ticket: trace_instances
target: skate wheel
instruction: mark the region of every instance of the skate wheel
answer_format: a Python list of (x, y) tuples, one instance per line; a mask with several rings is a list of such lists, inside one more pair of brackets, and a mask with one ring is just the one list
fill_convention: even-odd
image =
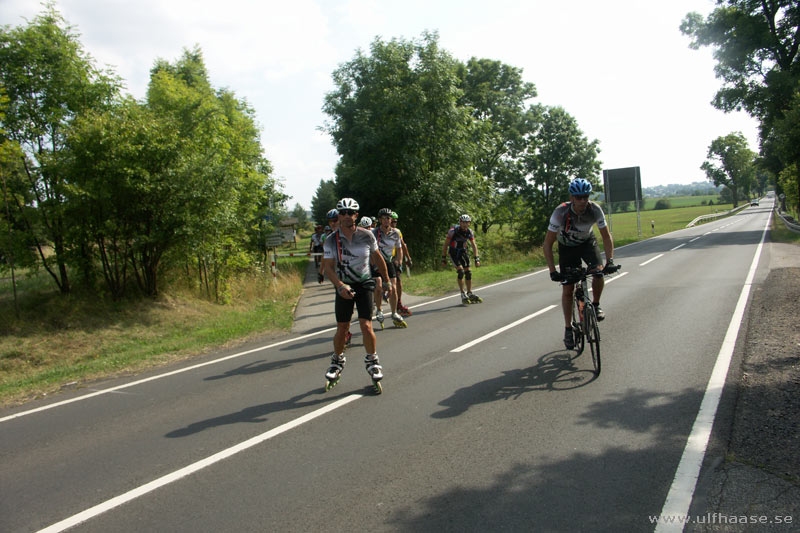
[(325, 390), (326, 392), (335, 387), (339, 380), (339, 378), (338, 378), (334, 380), (328, 380), (325, 386)]
[(375, 381), (377, 382), (373, 382), (373, 387), (375, 394), (382, 394), (383, 390), (380, 381)]

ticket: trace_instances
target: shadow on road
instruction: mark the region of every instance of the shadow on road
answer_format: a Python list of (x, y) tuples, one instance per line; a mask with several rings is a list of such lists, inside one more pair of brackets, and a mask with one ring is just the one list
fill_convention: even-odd
[[(598, 445), (593, 453), (579, 452), (556, 455), (557, 451), (531, 450), (531, 461), (517, 463), (488, 480), (455, 480), (447, 490), (415, 499), (413, 504), (397, 511), (386, 521), (395, 531), (610, 531), (653, 531), (654, 526), (649, 517), (660, 513), (673, 472), (670, 467), (654, 470), (654, 465), (663, 463), (664, 457), (679, 459), (693, 418), (686, 413), (696, 411), (703, 391), (691, 390), (668, 394), (632, 389), (590, 405), (580, 417), (580, 423), (596, 427), (596, 431), (608, 436), (601, 428), (617, 428), (620, 436), (650, 434), (645, 441), (639, 436), (635, 447), (624, 444)], [(505, 377), (479, 385), (499, 392), (487, 395), (487, 401), (532, 390), (550, 389), (550, 385), (560, 380), (559, 365), (571, 373), (570, 362), (562, 356), (548, 356), (533, 369), (508, 372)], [(494, 451), (479, 440), (473, 449), (472, 461), (492, 461)], [(525, 432), (521, 431), (501, 438), (520, 441), (516, 445), (525, 446)], [(630, 471), (648, 472), (649, 475), (629, 476)], [(652, 490), (655, 483), (664, 488), (664, 493)], [(444, 450), (441, 462), (448, 463)]]
[[(457, 390), (452, 396), (439, 403), (447, 408), (431, 414), (435, 418), (447, 418), (460, 415), (476, 404), (516, 398), (527, 392), (538, 391), (554, 391), (569, 390), (585, 386), (596, 379), (595, 373), (586, 366), (591, 364), (587, 352), (580, 356), (559, 350), (541, 356), (534, 367), (504, 371), (502, 376), (483, 381)], [(581, 357), (586, 362), (579, 367), (576, 363)]]

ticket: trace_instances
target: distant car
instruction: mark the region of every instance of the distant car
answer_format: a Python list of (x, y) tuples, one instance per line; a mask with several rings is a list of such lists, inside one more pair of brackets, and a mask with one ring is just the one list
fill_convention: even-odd
[(750, 205), (753, 206), (757, 206), (759, 205), (759, 201), (757, 200), (752, 200)]

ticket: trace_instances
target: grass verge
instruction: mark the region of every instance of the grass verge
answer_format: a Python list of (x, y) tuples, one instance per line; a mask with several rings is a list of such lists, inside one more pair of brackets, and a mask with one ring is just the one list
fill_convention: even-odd
[(166, 292), (157, 299), (139, 299), (116, 302), (74, 294), (63, 296), (54, 291), (21, 291), (19, 318), (7, 290), (0, 291), (0, 405), (14, 404), (56, 391), (65, 386), (137, 371), (185, 358), (215, 348), (271, 333), (288, 331), (292, 324), (293, 310), (302, 289), (302, 280), (307, 258), (285, 262), (278, 279), (273, 282), (271, 274), (240, 277), (232, 286), (237, 304), (216, 305), (185, 291)]

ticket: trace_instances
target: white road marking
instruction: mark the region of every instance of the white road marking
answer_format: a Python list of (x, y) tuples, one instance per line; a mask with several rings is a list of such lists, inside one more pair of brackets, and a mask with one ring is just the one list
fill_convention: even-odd
[(63, 531), (153, 491), (197, 472), (205, 468), (264, 442), (270, 439), (354, 401), (364, 397), (364, 394), (353, 394), (300, 417), (268, 431), (185, 467), (104, 502), (43, 529), (38, 533), (54, 533)]
[(644, 262), (639, 264), (640, 268), (642, 266), (644, 266), (662, 257), (665, 254), (660, 254)]
[(671, 249), (670, 251), (674, 251), (686, 245), (686, 243), (683, 243)]
[(700, 236), (699, 236), (695, 238), (690, 240), (691, 241), (687, 241), (690, 243), (694, 242), (702, 237)]
[(460, 352), (475, 345), (499, 334), (507, 330), (523, 323), (556, 307), (556, 305), (551, 305), (543, 309), (520, 319), (481, 337), (454, 349), (450, 352)]
[[(723, 342), (719, 352), (702, 401), (662, 510), (660, 516), (686, 516), (689, 510), (710, 436), (720, 399), (722, 393), (749, 295), (771, 218), (770, 214), (758, 245)], [(679, 522), (667, 523), (662, 521), (656, 526), (655, 533), (672, 532), (682, 532), (685, 524)]]

